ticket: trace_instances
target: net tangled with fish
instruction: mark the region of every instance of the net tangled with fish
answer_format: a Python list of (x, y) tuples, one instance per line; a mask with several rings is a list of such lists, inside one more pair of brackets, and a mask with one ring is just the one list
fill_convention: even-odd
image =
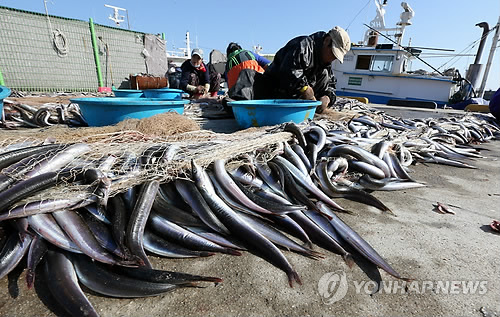
[[(12, 131), (0, 131), (0, 155), (16, 149), (36, 146), (45, 143), (55, 143), (59, 145), (17, 165), (3, 166), (0, 175), (0, 187), (6, 178), (12, 180), (10, 185), (25, 178), (25, 174), (31, 169), (36, 169), (42, 161), (50, 162), (44, 171), (52, 171), (50, 166), (57, 156), (74, 146), (84, 144), (85, 149), (56, 168), (60, 171), (79, 173), (90, 170), (98, 170), (107, 176), (108, 186), (106, 190), (111, 197), (132, 187), (154, 179), (164, 183), (176, 178), (185, 178), (189, 176), (191, 160), (195, 160), (199, 165), (206, 167), (216, 159), (223, 159), (229, 162), (227, 169), (233, 169), (245, 163), (242, 154), (256, 152), (256, 159), (262, 161), (270, 160), (276, 153), (276, 148), (284, 142), (292, 139), (292, 133), (284, 132), (281, 126), (262, 128), (253, 128), (230, 134), (223, 134), (200, 129), (195, 121), (172, 113), (168, 117), (154, 118), (135, 121), (126, 121), (112, 127), (71, 129), (59, 127)], [(336, 120), (329, 118), (316, 118), (313, 124), (331, 132), (335, 142), (353, 144), (366, 150), (370, 150), (374, 143), (383, 140), (392, 142), (402, 160), (411, 162), (410, 150), (401, 145), (407, 141), (412, 141), (405, 145), (421, 156), (431, 155), (439, 150), (428, 137), (445, 138), (446, 142), (455, 142), (452, 137), (466, 140), (475, 138), (461, 136), (467, 131), (476, 129), (487, 124), (488, 118), (477, 115), (462, 115), (446, 119), (430, 118), (407, 123), (364, 106), (350, 102), (338, 107), (335, 115), (343, 117)], [(19, 205), (45, 200), (94, 195), (96, 188), (94, 183), (82, 183), (63, 181), (55, 187), (42, 191), (23, 200)], [(434, 133), (447, 130), (442, 136)], [(352, 115), (351, 111), (358, 111), (357, 115)]]
[[(106, 174), (111, 182), (109, 195), (113, 196), (132, 187), (154, 179), (164, 183), (178, 177), (187, 177), (192, 160), (205, 167), (217, 159), (233, 159), (242, 154), (258, 151), (260, 158), (265, 160), (267, 155), (271, 155), (273, 147), (291, 138), (291, 133), (285, 132), (279, 132), (275, 129), (251, 129), (230, 134), (222, 134), (204, 130), (191, 131), (180, 133), (165, 137), (148, 135), (137, 131), (130, 130), (102, 133), (91, 135), (66, 136), (63, 143), (57, 142), (60, 146), (35, 156), (21, 164), (15, 164), (2, 170), (2, 176), (18, 181), (23, 179), (25, 174), (20, 172), (28, 166), (34, 168), (43, 160), (55, 160), (56, 154), (63, 152), (76, 144), (86, 144), (89, 148), (73, 158), (59, 170), (64, 171), (72, 170), (77, 171), (92, 169), (100, 169)], [(88, 184), (80, 185), (63, 181), (56, 186), (29, 197), (20, 202), (17, 206), (33, 202), (70, 197), (85, 197), (92, 190), (92, 186)], [(37, 137), (29, 136), (20, 138), (17, 134), (11, 133), (9, 138), (5, 133), (1, 133), (0, 148), (5, 153), (13, 149), (39, 145), (55, 135), (48, 130), (44, 133), (38, 132)], [(234, 160), (230, 163), (234, 166), (242, 163)]]

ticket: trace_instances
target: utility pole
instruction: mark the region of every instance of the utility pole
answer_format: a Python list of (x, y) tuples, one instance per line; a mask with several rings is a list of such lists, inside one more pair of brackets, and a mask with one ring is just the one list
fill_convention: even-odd
[(493, 59), (494, 54), (497, 46), (498, 44), (500, 33), (500, 15), (499, 18), (497, 25), (496, 23), (496, 28), (491, 47), (488, 59), (480, 87), (478, 91), (478, 97), (483, 98), (484, 94), (485, 87), (489, 73)]

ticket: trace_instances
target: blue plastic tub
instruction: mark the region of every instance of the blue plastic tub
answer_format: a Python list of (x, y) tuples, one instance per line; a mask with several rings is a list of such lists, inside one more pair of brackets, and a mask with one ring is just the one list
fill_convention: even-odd
[(168, 100), (144, 98), (135, 98), (106, 97), (102, 98), (79, 98), (71, 99), (70, 101), (79, 105), (83, 116), (90, 126), (102, 126), (115, 124), (123, 120), (132, 118), (141, 119), (153, 116), (154, 115), (171, 111), (175, 111), (180, 114), (183, 114), (185, 104), (189, 103), (189, 100)]
[(270, 100), (250, 100), (229, 102), (228, 105), (231, 106), (236, 120), (241, 128), (258, 127), (263, 126), (274, 125), (292, 121), (292, 122), (299, 123), (307, 119), (312, 119), (315, 113), (316, 109), (321, 103), (320, 101), (300, 100), (276, 99)]
[(177, 89), (164, 88), (162, 89), (149, 89), (143, 90), (145, 98), (157, 98), (174, 100), (178, 100), (182, 99), (183, 90)]
[(139, 98), (144, 97), (144, 95), (143, 90), (116, 89), (117, 90), (113, 90), (115, 97), (135, 98)]
[(3, 110), (3, 99), (9, 96), (11, 92), (12, 91), (8, 88), (4, 86), (0, 86), (0, 115)]

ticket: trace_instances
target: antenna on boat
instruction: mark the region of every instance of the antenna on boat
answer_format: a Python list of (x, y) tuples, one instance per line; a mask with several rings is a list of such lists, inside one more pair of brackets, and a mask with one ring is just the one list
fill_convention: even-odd
[(382, 33), (376, 29), (366, 24), (364, 24), (365, 26), (381, 35), (393, 43), (399, 46), (404, 50), (422, 62), (429, 67), (442, 76), (444, 76), (444, 74), (434, 67), (425, 61), (417, 55), (416, 55), (407, 48), (402, 46), (398, 43), (386, 35)]
[[(414, 17), (414, 13), (413, 9), (405, 2), (400, 3), (404, 11), (400, 15), (400, 20), (395, 28), (390, 28), (386, 27), (384, 17), (386, 12), (384, 7), (387, 5), (387, 1), (375, 0), (376, 10), (376, 15), (374, 19), (369, 23), (371, 28), (375, 29), (379, 35), (381, 32), (385, 32), (396, 38), (397, 42), (396, 44), (400, 46), (402, 42), (406, 26), (408, 26), (412, 24), (410, 20)], [(368, 29), (365, 34), (364, 42), (369, 46), (376, 44), (376, 38), (374, 33)]]
[(125, 11), (127, 14), (127, 18), (128, 16), (128, 12), (126, 9), (110, 5), (106, 4), (103, 5), (114, 10), (113, 14), (108, 17), (111, 20), (115, 22), (117, 26), (120, 26), (120, 23), (124, 21), (125, 17), (125, 16), (122, 15), (121, 16), (119, 11)]
[(263, 47), (259, 44), (255, 45), (253, 47), (255, 53), (260, 54), (260, 53), (263, 49)]
[(435, 48), (428, 47), (412, 46), (411, 46), (409, 42), (409, 46), (407, 48), (423, 49), (428, 50), (444, 51), (449, 52), (453, 52), (456, 50), (452, 49)]

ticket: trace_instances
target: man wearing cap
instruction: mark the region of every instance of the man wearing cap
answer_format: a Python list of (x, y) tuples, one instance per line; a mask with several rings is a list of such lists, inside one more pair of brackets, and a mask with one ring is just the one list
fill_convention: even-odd
[(291, 40), (277, 52), (272, 62), (261, 77), (255, 79), (254, 90), (255, 99), (297, 99), (318, 100), (322, 102), (315, 112), (321, 113), (328, 106), (334, 103), (336, 98), (334, 91), (334, 79), (331, 64), (336, 58), (341, 64), (345, 54), (350, 50), (351, 42), (347, 32), (340, 27), (336, 26), (327, 33), (322, 31), (314, 33), (308, 36), (300, 36)]
[(219, 73), (210, 74), (207, 67), (203, 62), (203, 50), (196, 48), (191, 51), (191, 59), (185, 61), (181, 66), (181, 70), (180, 89), (181, 89), (189, 93), (192, 98), (197, 99), (210, 96), (209, 95), (215, 96), (220, 86), (220, 81), (221, 77)]

